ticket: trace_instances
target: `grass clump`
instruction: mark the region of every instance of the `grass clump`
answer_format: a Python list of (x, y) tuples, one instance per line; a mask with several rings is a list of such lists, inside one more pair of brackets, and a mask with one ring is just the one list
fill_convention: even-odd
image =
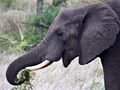
[(98, 88), (102, 85), (100, 82), (96, 82), (95, 79), (93, 79), (91, 85), (91, 90), (94, 90)]

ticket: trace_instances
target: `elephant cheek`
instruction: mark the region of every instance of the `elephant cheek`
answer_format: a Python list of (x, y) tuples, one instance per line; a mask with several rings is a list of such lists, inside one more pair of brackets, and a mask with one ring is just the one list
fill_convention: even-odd
[(64, 67), (68, 67), (68, 66), (74, 58), (78, 56), (78, 51), (70, 50), (67, 52), (64, 51), (62, 58)]
[(71, 62), (71, 60), (70, 60), (68, 55), (64, 54), (62, 58), (63, 64), (65, 68), (68, 67), (68, 66)]

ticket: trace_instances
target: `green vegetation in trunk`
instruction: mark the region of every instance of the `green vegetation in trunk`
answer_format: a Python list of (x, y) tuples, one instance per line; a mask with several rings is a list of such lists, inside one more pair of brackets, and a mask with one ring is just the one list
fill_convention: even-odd
[[(21, 81), (25, 79), (25, 75), (26, 77), (28, 75), (28, 78), (22, 85), (18, 86), (12, 88), (12, 90), (33, 90), (33, 86), (34, 87), (30, 81), (31, 80), (32, 80), (34, 75), (36, 74), (32, 72), (31, 73), (27, 70), (25, 69), (21, 71), (18, 76), (19, 76), (19, 80)], [(31, 74), (29, 75), (28, 73), (29, 73)], [(16, 81), (16, 83), (17, 83), (17, 82)]]

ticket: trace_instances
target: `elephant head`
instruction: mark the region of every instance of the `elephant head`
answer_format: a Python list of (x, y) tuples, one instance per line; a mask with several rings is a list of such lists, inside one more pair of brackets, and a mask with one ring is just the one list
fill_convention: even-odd
[(109, 48), (114, 42), (119, 31), (119, 21), (118, 17), (114, 11), (107, 5), (103, 3), (99, 3), (95, 4), (92, 4), (84, 6), (85, 7), (77, 8), (63, 9), (58, 15), (53, 22), (47, 33), (47, 34), (41, 42), (41, 43), (37, 45), (34, 49), (18, 58), (10, 64), (7, 70), (6, 75), (8, 82), (13, 85), (18, 85), (23, 84), (24, 80), (20, 82), (16, 83), (14, 82), (18, 80), (16, 76), (18, 72), (24, 68), (28, 69), (29, 70), (34, 70), (39, 69), (45, 67), (49, 65), (53, 62), (55, 62), (61, 59), (62, 57), (64, 67), (67, 67), (75, 57), (79, 56), (79, 63), (81, 64), (85, 64), (91, 61), (98, 56), (105, 50)]

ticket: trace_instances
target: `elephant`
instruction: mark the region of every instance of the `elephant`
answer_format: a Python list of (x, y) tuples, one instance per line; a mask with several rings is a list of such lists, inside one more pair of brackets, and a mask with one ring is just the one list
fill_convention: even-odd
[[(39, 69), (44, 68), (50, 65), (54, 62), (56, 62), (62, 59), (63, 65), (66, 69), (68, 66), (75, 57), (79, 57), (78, 63), (81, 65), (87, 64), (95, 59), (95, 58), (100, 57), (102, 63), (104, 75), (105, 89), (108, 90), (120, 90), (120, 38), (120, 1), (118, 0), (113, 0), (115, 1), (110, 1), (102, 2), (86, 5), (82, 7), (70, 8), (66, 8), (62, 10), (61, 11), (56, 17), (53, 21), (46, 35), (40, 43), (34, 48), (25, 54), (19, 57), (10, 64), (7, 69), (6, 73), (6, 77), (8, 82), (13, 85), (18, 85), (22, 84), (25, 80), (22, 81), (18, 81), (17, 76), (18, 72), (23, 69), (25, 68), (29, 70), (35, 70)], [(18, 83), (14, 82), (17, 81)]]

